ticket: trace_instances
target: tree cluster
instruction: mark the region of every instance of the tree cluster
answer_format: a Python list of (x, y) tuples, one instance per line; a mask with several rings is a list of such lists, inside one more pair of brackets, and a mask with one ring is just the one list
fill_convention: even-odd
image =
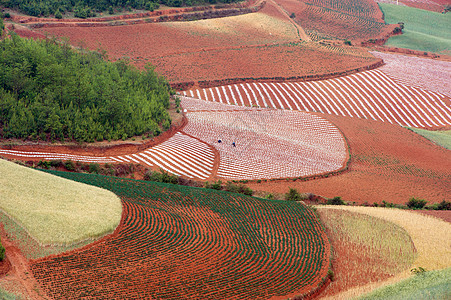
[(125, 139), (137, 135), (155, 136), (170, 128), (171, 120), (168, 112), (171, 89), (166, 81), (155, 73), (152, 67), (147, 66), (143, 72), (138, 70), (125, 61), (110, 62), (105, 60), (103, 55), (97, 52), (73, 50), (67, 43), (54, 40), (44, 40), (38, 41), (23, 39), (14, 34), (10, 38), (0, 41), (0, 137), (39, 140), (74, 140), (78, 142)]
[(48, 17), (53, 16), (60, 18), (62, 17), (61, 13), (69, 12), (73, 12), (75, 17), (84, 18), (91, 17), (95, 17), (97, 13), (107, 11), (111, 14), (115, 11), (122, 11), (122, 9), (140, 9), (153, 11), (158, 8), (160, 4), (173, 7), (200, 5), (206, 5), (218, 3), (226, 3), (237, 2), (240, 0), (152, 0), (80, 0), (76, 1), (70, 0), (42, 0), (38, 1), (34, 0), (0, 0), (0, 6), (17, 9), (28, 15), (39, 17), (40, 16)]

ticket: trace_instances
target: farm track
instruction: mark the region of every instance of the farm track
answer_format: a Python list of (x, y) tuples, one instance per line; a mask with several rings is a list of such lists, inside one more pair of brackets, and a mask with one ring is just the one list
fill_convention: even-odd
[(290, 110), (296, 110), (325, 113), (334, 115), (376, 120), (404, 126), (422, 128), (441, 128), (451, 126), (451, 101), (449, 97), (443, 94), (405, 85), (394, 80), (381, 71), (377, 70), (371, 70), (355, 74), (327, 80), (307, 82), (268, 83), (245, 83), (205, 89), (200, 89), (184, 91), (183, 95), (198, 98), (203, 100), (243, 106), (265, 107)]
[(308, 293), (321, 285), (321, 279), (325, 277), (329, 266), (330, 249), (325, 233), (313, 212), (302, 204), (291, 202), (276, 202), (212, 191), (93, 175), (58, 172), (51, 173), (110, 189), (121, 197), (124, 207), (123, 220), (114, 235), (89, 246), (63, 254), (30, 261), (33, 274), (47, 293), (56, 299), (87, 297), (102, 298), (158, 298), (162, 299), (241, 298), (266, 299), (272, 297), (278, 298)]

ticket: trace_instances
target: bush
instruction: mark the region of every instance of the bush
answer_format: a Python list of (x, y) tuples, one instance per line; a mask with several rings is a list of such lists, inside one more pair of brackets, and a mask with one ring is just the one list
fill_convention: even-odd
[(89, 173), (94, 173), (98, 174), (100, 170), (100, 165), (97, 163), (90, 163), (89, 166)]
[(221, 180), (217, 180), (219, 181), (214, 182), (211, 184), (207, 181), (205, 184), (205, 188), (219, 190), (223, 189), (222, 188), (222, 184)]
[(270, 193), (266, 195), (265, 194), (264, 198), (270, 200), (274, 200), (275, 198), (273, 194), (271, 193)]
[(342, 197), (337, 196), (331, 199), (328, 199), (326, 204), (333, 205), (345, 205), (345, 202), (340, 198)]
[(412, 197), (412, 199), (411, 197), (407, 203), (406, 202), (407, 207), (414, 209), (422, 209), (426, 205), (427, 201), (423, 199), (419, 199)]
[(154, 171), (148, 169), (144, 176), (144, 180), (158, 182), (174, 184), (178, 184), (178, 176), (177, 176), (166, 171), (160, 168), (160, 172)]
[(0, 240), (0, 261), (3, 261), (5, 256), (5, 249)]
[(290, 14), (290, 18), (294, 19), (295, 17), (296, 19), (296, 16), (294, 12)]
[(290, 188), (288, 193), (286, 194), (285, 195), (285, 200), (290, 201), (299, 201), (301, 200), (301, 196), (297, 189)]
[(254, 195), (253, 194), (253, 190), (241, 183), (237, 185), (229, 181), (226, 185), (224, 189), (227, 191), (231, 192), (238, 193), (250, 196)]
[(444, 200), (437, 205), (437, 210), (451, 210), (451, 202), (449, 202)]
[(62, 19), (63, 17), (59, 9), (57, 9), (57, 11), (55, 13), (55, 18), (58, 19)]

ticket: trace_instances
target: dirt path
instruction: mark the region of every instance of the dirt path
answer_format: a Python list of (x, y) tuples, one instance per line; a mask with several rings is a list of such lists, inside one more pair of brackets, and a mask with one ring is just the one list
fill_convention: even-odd
[(291, 18), (290, 17), (286, 11), (277, 3), (273, 0), (269, 0), (284, 16), (294, 25), (297, 30), (299, 38), (304, 41), (311, 41), (311, 38), (305, 33), (304, 29)]
[(7, 258), (11, 265), (10, 271), (0, 277), (0, 285), (6, 287), (11, 286), (14, 292), (19, 294), (26, 299), (40, 300), (49, 299), (41, 289), (39, 285), (33, 276), (29, 267), (29, 263), (15, 244), (9, 240), (2, 225), (0, 229), (1, 240), (4, 247)]

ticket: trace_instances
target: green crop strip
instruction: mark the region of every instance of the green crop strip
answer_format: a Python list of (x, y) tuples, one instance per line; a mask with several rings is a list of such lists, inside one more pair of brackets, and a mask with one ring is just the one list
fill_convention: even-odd
[(98, 175), (45, 171), (59, 176), (111, 190), (122, 199), (124, 208), (123, 220), (115, 235), (85, 249), (54, 257), (41, 259), (32, 264), (33, 274), (51, 296), (57, 299), (87, 296), (97, 298), (126, 297), (170, 299), (191, 298), (246, 298), (261, 299), (301, 292), (305, 293), (317, 287), (326, 275), (329, 265), (329, 253), (326, 235), (314, 212), (306, 206), (295, 202), (261, 199), (220, 191), (133, 180)]

